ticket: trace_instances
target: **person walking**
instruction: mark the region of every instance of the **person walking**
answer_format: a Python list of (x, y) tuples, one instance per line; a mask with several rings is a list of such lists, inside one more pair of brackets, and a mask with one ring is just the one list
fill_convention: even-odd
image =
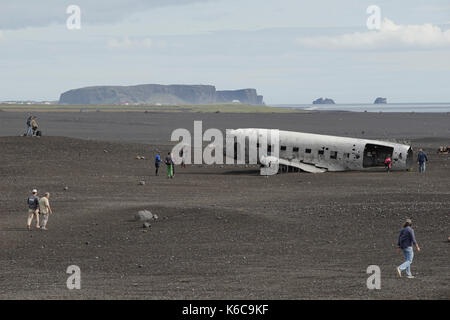
[(28, 207), (28, 211), (27, 228), (30, 232), (31, 230), (31, 224), (34, 217), (36, 218), (36, 228), (38, 229), (40, 228), (39, 223), (39, 199), (37, 195), (37, 191), (38, 190), (34, 189), (32, 191), (32, 195), (28, 197), (27, 201)]
[(426, 153), (421, 149), (419, 149), (419, 152), (417, 158), (417, 162), (419, 166), (419, 171), (420, 173), (424, 173), (426, 169), (426, 163), (428, 160)]
[(39, 201), (39, 209), (41, 216), (42, 214), (41, 221), (41, 230), (48, 230), (46, 227), (48, 221), (49, 215), (50, 214), (52, 214), (52, 210), (50, 206), (49, 201), (50, 193), (47, 192)]
[(165, 163), (167, 167), (167, 177), (169, 178), (173, 178), (173, 168), (172, 163), (173, 163), (171, 155), (171, 153), (169, 152), (165, 159)]
[(158, 172), (160, 167), (160, 163), (162, 162), (160, 155), (160, 154), (158, 151), (155, 158), (155, 176), (158, 176)]
[(411, 228), (412, 224), (412, 219), (407, 219), (403, 227), (400, 232), (398, 240), (398, 253), (402, 252), (405, 258), (405, 262), (396, 268), (397, 273), (400, 278), (402, 275), (402, 271), (406, 269), (407, 278), (414, 278), (414, 276), (412, 275), (410, 266), (412, 263), (414, 255), (413, 246), (414, 245), (419, 253), (420, 252), (420, 248), (415, 238), (414, 230)]

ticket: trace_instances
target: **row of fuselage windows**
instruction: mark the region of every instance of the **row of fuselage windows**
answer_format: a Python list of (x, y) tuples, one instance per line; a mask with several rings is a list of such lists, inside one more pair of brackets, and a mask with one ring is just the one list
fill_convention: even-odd
[[(337, 159), (338, 155), (338, 152), (336, 151), (330, 151), (330, 159)], [(324, 155), (326, 149), (327, 150), (329, 149), (327, 148), (323, 149), (319, 149), (317, 152), (318, 155)], [(305, 154), (312, 154), (312, 149), (308, 148), (305, 149)], [(298, 148), (300, 147), (293, 147), (292, 150), (294, 153), (298, 153), (300, 149)], [(351, 154), (347, 153), (343, 153), (343, 158), (349, 158)], [(281, 146), (280, 149), (282, 151), (287, 151), (287, 146)], [(267, 149), (268, 152), (271, 152), (271, 145), (269, 145)]]

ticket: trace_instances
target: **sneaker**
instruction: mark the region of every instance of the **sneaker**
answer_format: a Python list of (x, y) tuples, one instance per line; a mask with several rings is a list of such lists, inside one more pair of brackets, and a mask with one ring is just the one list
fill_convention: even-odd
[(402, 277), (401, 272), (402, 271), (398, 268), (400, 267), (396, 267), (396, 271), (399, 277)]
[(413, 279), (416, 277), (412, 275), (407, 275), (407, 278), (409, 279)]

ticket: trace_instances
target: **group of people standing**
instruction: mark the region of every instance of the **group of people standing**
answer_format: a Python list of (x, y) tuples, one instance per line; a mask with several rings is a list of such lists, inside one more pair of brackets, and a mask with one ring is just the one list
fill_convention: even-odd
[[(166, 165), (167, 169), (167, 177), (170, 179), (174, 177), (175, 175), (175, 164), (173, 156), (171, 152), (168, 152), (167, 156), (165, 157), (164, 161), (162, 160), (159, 152), (157, 152), (155, 159), (155, 176), (158, 176), (159, 169), (162, 162)], [(180, 153), (181, 161), (181, 166), (182, 168), (186, 168), (186, 162), (187, 152), (184, 148)]]
[(27, 229), (31, 232), (31, 225), (33, 218), (36, 218), (36, 229), (47, 230), (46, 226), (49, 218), (49, 214), (52, 214), (52, 210), (49, 203), (50, 193), (46, 192), (42, 198), (38, 198), (38, 193), (36, 189), (32, 189), (32, 195), (28, 197), (27, 202), (28, 208), (28, 212)]
[[(172, 178), (174, 177), (175, 173), (175, 164), (172, 156), (170, 151), (165, 158), (164, 161), (165, 165), (166, 163), (167, 171), (167, 177), (171, 179)], [(158, 152), (155, 158), (155, 176), (158, 176), (158, 174), (161, 162), (163, 162), (163, 160), (162, 160), (159, 152)]]

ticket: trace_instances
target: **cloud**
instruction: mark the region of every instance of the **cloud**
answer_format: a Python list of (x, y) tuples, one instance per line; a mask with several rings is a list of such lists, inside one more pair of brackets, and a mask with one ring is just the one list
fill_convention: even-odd
[(138, 39), (131, 39), (128, 37), (126, 37), (122, 39), (110, 39), (108, 42), (108, 46), (112, 48), (119, 48), (123, 49), (134, 48), (148, 48), (152, 47), (152, 41), (150, 38)]
[(380, 30), (363, 32), (357, 32), (335, 36), (326, 36), (302, 38), (297, 38), (295, 42), (300, 45), (309, 48), (349, 49), (369, 50), (383, 48), (435, 48), (450, 47), (450, 30), (443, 31), (440, 27), (431, 24), (413, 25), (398, 25), (386, 18), (381, 22)]

